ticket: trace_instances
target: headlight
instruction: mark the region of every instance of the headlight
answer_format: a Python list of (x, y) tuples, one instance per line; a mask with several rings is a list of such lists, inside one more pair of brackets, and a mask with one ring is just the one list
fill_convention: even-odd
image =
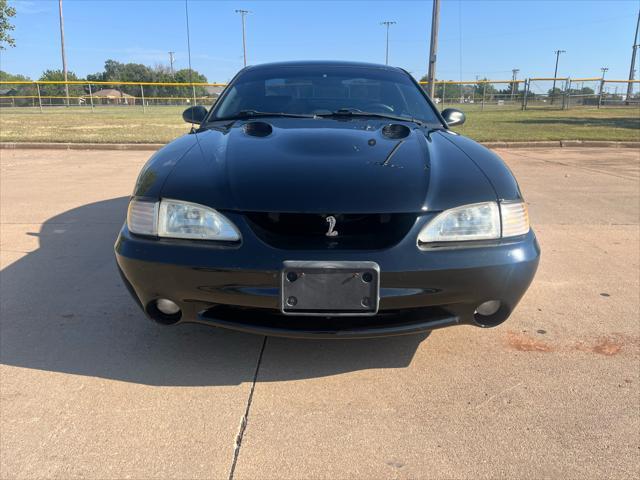
[(236, 241), (240, 239), (239, 233), (233, 224), (225, 217), (213, 209), (204, 206), (176, 200), (163, 199), (160, 204), (159, 212), (158, 233), (160, 237), (199, 239), (229, 241)]
[(483, 240), (498, 239), (502, 237), (509, 237), (526, 234), (529, 230), (529, 220), (526, 205), (520, 201), (499, 203), (487, 202), (463, 206), (447, 210), (439, 214), (424, 227), (419, 235), (418, 240), (419, 244), (458, 241)]
[(138, 199), (134, 199), (130, 202), (127, 220), (129, 230), (133, 233), (144, 235), (151, 235), (168, 238), (196, 239), (224, 241), (240, 241), (240, 234), (234, 225), (226, 217), (215, 210), (205, 206), (177, 200), (163, 199), (159, 202), (151, 202)]
[(500, 237), (500, 217), (498, 207), (495, 202), (486, 202), (449, 209), (439, 214), (423, 228), (418, 238), (419, 243), (428, 243), (454, 241), (477, 240), (496, 239)]

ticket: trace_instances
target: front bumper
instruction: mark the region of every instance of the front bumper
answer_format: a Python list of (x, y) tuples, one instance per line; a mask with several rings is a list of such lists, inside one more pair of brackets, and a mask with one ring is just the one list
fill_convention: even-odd
[[(332, 338), (371, 337), (415, 333), (460, 324), (488, 327), (500, 324), (510, 315), (532, 281), (538, 265), (540, 250), (533, 231), (521, 237), (488, 245), (422, 250), (417, 247), (411, 233), (395, 247), (377, 251), (355, 250), (292, 251), (273, 248), (251, 235), (244, 235), (242, 245), (229, 246), (205, 242), (142, 238), (131, 234), (124, 225), (115, 245), (116, 259), (126, 285), (147, 315), (162, 323), (195, 322), (254, 333), (295, 337)], [(378, 315), (363, 317), (316, 317), (282, 315), (280, 311), (280, 273), (285, 260), (350, 261), (374, 261), (380, 266), (380, 301)], [(158, 298), (169, 298), (180, 306), (182, 315), (168, 322), (159, 317), (153, 305)], [(480, 317), (474, 313), (477, 305), (489, 300), (500, 300), (502, 306), (498, 312), (490, 317)]]

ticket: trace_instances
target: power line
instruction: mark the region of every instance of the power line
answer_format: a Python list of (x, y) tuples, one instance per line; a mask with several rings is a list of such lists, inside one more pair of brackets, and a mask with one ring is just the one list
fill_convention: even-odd
[(379, 24), (387, 26), (386, 27), (386, 49), (385, 60), (385, 64), (388, 65), (389, 55), (389, 29), (391, 25), (395, 25), (397, 23), (394, 21), (384, 21)]

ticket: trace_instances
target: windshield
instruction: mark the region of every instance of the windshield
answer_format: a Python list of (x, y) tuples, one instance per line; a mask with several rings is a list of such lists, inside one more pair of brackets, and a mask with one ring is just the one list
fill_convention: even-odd
[(283, 66), (268, 68), (251, 69), (239, 75), (216, 105), (209, 121), (237, 116), (246, 111), (309, 115), (321, 115), (347, 109), (357, 111), (399, 116), (441, 126), (439, 119), (423, 94), (407, 74), (400, 71), (371, 67), (337, 66), (309, 65), (311, 66)]

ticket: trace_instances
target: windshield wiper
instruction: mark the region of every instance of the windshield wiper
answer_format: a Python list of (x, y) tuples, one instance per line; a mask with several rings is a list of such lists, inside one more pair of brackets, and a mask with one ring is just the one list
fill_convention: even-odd
[(289, 113), (281, 112), (266, 112), (254, 110), (241, 110), (235, 114), (226, 117), (222, 117), (211, 119), (210, 122), (221, 121), (239, 120), (252, 118), (271, 117), (298, 118), (314, 118), (314, 115), (300, 114)]
[(371, 117), (388, 119), (400, 121), (406, 121), (414, 123), (422, 127), (427, 125), (423, 122), (411, 117), (407, 117), (390, 114), (371, 112), (364, 112), (357, 109), (348, 109), (339, 109), (333, 112), (316, 114), (317, 117), (329, 118), (334, 117)]

